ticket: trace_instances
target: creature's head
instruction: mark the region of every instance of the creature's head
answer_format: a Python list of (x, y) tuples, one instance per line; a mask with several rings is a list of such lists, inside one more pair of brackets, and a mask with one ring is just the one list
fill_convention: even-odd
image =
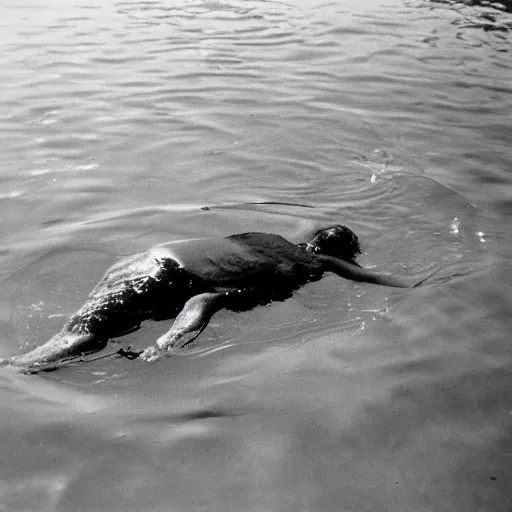
[(317, 254), (321, 254), (336, 257), (351, 263), (355, 263), (355, 259), (360, 252), (360, 248), (358, 238), (353, 231), (346, 227), (341, 225), (337, 225), (322, 229), (313, 234), (312, 239), (307, 244), (300, 244), (301, 247), (310, 252)]

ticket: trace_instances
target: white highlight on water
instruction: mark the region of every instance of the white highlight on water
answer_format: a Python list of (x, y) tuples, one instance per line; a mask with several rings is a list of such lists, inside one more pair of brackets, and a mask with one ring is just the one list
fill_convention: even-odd
[(81, 165), (75, 167), (75, 170), (78, 171), (86, 171), (95, 169), (99, 167), (99, 164), (95, 163), (91, 164)]
[(460, 223), (457, 217), (455, 217), (452, 222), (450, 226), (450, 233), (454, 234), (458, 234), (459, 233), (459, 229)]

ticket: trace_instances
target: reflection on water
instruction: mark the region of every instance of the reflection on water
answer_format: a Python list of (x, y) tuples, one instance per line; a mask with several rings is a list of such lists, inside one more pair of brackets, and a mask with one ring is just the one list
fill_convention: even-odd
[[(510, 33), (512, 30), (512, 2), (505, 0), (501, 2), (491, 2), (484, 0), (467, 0), (463, 1), (451, 0), (430, 0), (431, 3), (438, 4), (439, 8), (451, 10), (457, 14), (456, 18), (452, 22), (458, 29), (456, 35), (461, 40), (470, 40), (475, 38), (467, 31), (476, 30), (482, 30), (485, 32), (494, 32), (490, 40), (498, 44), (502, 43), (504, 45), (497, 50), (503, 52), (508, 52), (509, 50), (506, 46), (510, 41)], [(477, 44), (489, 44), (489, 39), (486, 37), (481, 37)]]
[[(491, 2), (487, 0), (463, 0), (465, 1), (457, 0), (431, 0), (429, 2), (443, 4), (459, 9), (468, 6), (468, 12), (472, 12), (478, 16), (479, 14), (484, 18), (488, 12), (512, 12), (512, 2), (509, 0), (501, 0), (497, 2)], [(478, 9), (474, 9), (474, 7), (478, 7)]]
[[(1, 257), (0, 285), (1, 358), (45, 342), (80, 304), (111, 262), (164, 241), (258, 230), (279, 233), (296, 242), (323, 225), (341, 222), (353, 227), (362, 240), (361, 265), (418, 278), (434, 266), (440, 270), (438, 283), (412, 291), (345, 283), (333, 275), (308, 285), (287, 301), (241, 313), (218, 312), (192, 351), (153, 365), (114, 356), (78, 364), (36, 377), (1, 370), (1, 438), (0, 501), (6, 510), (299, 510), (510, 511), (511, 430), (509, 316), (512, 295), (509, 253), (511, 110), (511, 2), (405, 1), (378, 2), (156, 1), (88, 2), (4, 2), (0, 9), (2, 82), (0, 100)], [(106, 350), (149, 345), (168, 328), (168, 323), (148, 322), (142, 330), (117, 340)]]

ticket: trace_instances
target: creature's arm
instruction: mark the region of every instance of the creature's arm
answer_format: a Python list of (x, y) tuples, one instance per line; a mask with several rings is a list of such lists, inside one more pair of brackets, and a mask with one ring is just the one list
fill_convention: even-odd
[(182, 348), (196, 339), (207, 325), (213, 314), (224, 307), (227, 301), (227, 293), (204, 293), (193, 297), (187, 301), (181, 312), (177, 316), (170, 330), (158, 339), (155, 346), (150, 346), (141, 354), (141, 358), (147, 361), (159, 360), (162, 351), (171, 349), (177, 345)]
[(419, 282), (408, 283), (405, 280), (388, 275), (374, 273), (368, 270), (345, 261), (331, 256), (322, 255), (318, 256), (323, 261), (325, 270), (330, 271), (344, 278), (356, 281), (365, 282), (385, 286), (405, 288), (410, 288), (418, 285), (425, 280), (423, 279)]

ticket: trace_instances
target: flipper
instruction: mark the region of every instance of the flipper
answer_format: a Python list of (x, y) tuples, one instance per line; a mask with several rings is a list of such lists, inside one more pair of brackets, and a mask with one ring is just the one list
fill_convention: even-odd
[(204, 293), (194, 296), (187, 301), (181, 311), (176, 318), (170, 330), (158, 339), (155, 346), (150, 346), (139, 356), (146, 361), (153, 361), (159, 359), (161, 352), (172, 348), (178, 345), (182, 348), (195, 340), (207, 325), (213, 314), (225, 306), (229, 291), (221, 293)]

